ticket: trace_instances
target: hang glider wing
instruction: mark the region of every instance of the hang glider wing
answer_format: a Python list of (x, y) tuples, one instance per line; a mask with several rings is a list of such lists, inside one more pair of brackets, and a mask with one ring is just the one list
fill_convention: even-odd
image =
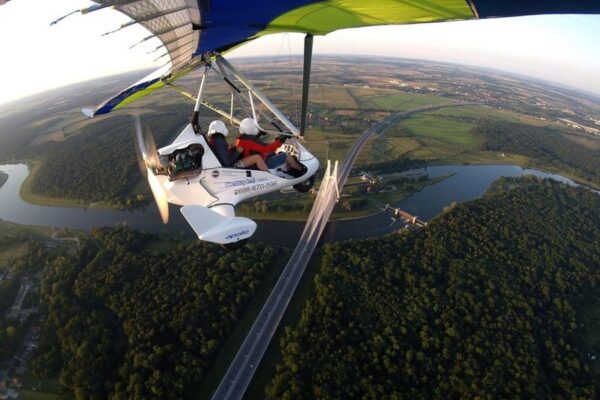
[(89, 112), (91, 116), (109, 112), (145, 95), (201, 65), (199, 58), (203, 53), (214, 51), (224, 52), (246, 42), (268, 34), (284, 32), (297, 32), (323, 35), (340, 29), (380, 25), (394, 25), (544, 14), (600, 14), (600, 1), (588, 0), (426, 0), (252, 0), (94, 0), (97, 4), (80, 12), (85, 13), (112, 6), (133, 20), (120, 28), (139, 23), (151, 33), (141, 41), (156, 37), (162, 44), (157, 48), (169, 62), (167, 69), (158, 71), (138, 82)]

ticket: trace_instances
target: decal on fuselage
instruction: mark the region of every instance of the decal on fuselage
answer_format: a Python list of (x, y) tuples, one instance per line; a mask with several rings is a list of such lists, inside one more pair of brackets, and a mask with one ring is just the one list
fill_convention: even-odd
[(239, 186), (243, 186), (249, 184), (257, 183), (266, 181), (269, 179), (265, 178), (258, 178), (260, 179), (254, 178), (249, 178), (245, 179), (225, 182), (225, 188), (235, 187)]
[(234, 195), (237, 195), (250, 192), (257, 191), (265, 189), (271, 189), (276, 188), (278, 184), (277, 181), (272, 180), (274, 181), (269, 181), (265, 183), (258, 183), (253, 185), (245, 186), (242, 187), (234, 190)]
[(247, 230), (244, 230), (239, 232), (231, 234), (230, 234), (225, 237), (225, 239), (232, 239), (238, 237), (243, 236), (249, 233), (251, 231)]

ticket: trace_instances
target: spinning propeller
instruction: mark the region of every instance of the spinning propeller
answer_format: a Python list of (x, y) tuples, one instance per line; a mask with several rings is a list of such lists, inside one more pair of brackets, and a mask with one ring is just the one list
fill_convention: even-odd
[(159, 157), (154, 140), (151, 135), (144, 135), (142, 129), (139, 116), (135, 114), (134, 118), (135, 122), (135, 141), (139, 156), (146, 172), (146, 176), (152, 192), (155, 201), (159, 210), (163, 223), (166, 224), (169, 219), (169, 209), (166, 192), (155, 173), (155, 169), (160, 167)]

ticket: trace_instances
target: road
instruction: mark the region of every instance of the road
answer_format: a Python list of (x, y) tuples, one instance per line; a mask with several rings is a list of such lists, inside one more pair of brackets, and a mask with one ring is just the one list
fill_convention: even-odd
[(74, 242), (76, 245), (78, 250), (81, 248), (80, 244), (80, 240), (76, 236), (70, 237), (58, 237), (59, 234), (64, 233), (61, 230), (54, 232), (51, 237), (55, 240), (57, 241), (70, 242)]
[[(212, 400), (238, 399), (242, 398), (270, 342), (300, 280), (337, 201), (337, 192), (341, 191), (350, 173), (355, 160), (366, 142), (375, 134), (380, 134), (393, 123), (414, 113), (448, 107), (471, 105), (476, 103), (461, 103), (459, 104), (445, 104), (424, 106), (394, 114), (367, 129), (356, 141), (346, 157), (339, 173), (328, 178), (326, 173), (314, 204), (296, 248), (260, 312), (218, 387), (213, 395)], [(336, 182), (331, 178), (337, 178)]]

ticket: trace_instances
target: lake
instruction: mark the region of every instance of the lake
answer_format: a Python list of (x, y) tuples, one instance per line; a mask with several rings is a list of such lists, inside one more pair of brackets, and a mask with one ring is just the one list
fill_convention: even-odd
[[(179, 206), (170, 205), (170, 220), (167, 225), (163, 225), (155, 205), (131, 211), (118, 211), (89, 208), (39, 206), (27, 203), (20, 198), (19, 191), (29, 172), (25, 164), (0, 165), (0, 170), (10, 175), (7, 181), (0, 189), (0, 219), (20, 224), (59, 227), (87, 230), (96, 226), (110, 226), (123, 223), (140, 230), (193, 236), (193, 232), (179, 211)], [(510, 165), (445, 165), (407, 171), (404, 175), (418, 175), (427, 174), (431, 178), (454, 174), (445, 180), (429, 186), (394, 205), (426, 221), (438, 215), (444, 207), (454, 202), (462, 202), (474, 199), (482, 195), (497, 178), (504, 177), (516, 177), (528, 175), (554, 179), (576, 187), (576, 182), (562, 176)], [(394, 231), (404, 224), (400, 221), (394, 221), (387, 212), (381, 212), (370, 216), (350, 220), (330, 222), (324, 234), (323, 241), (334, 241), (380, 235)], [(303, 229), (303, 222), (269, 221), (257, 221), (258, 227), (254, 238), (260, 240), (283, 246), (294, 247)]]

